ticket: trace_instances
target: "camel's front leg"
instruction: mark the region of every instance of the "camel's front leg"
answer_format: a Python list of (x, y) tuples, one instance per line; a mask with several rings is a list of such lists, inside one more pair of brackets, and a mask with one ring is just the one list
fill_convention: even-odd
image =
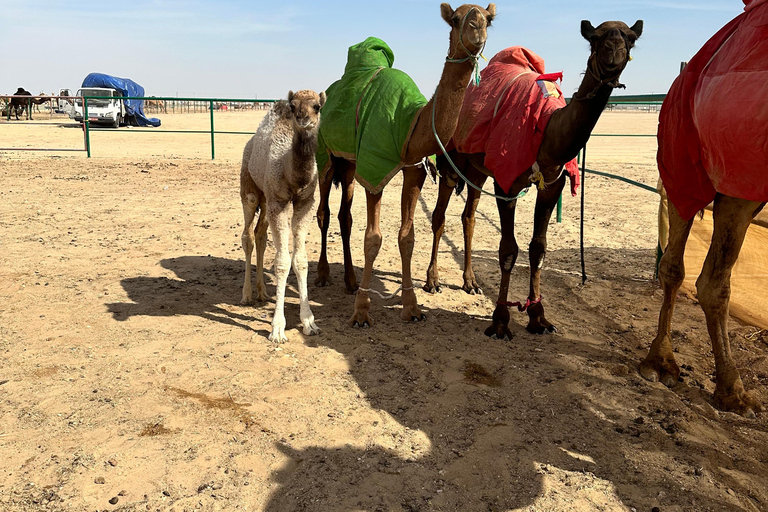
[(332, 159), (332, 167), (326, 172), (324, 180), (319, 183), (319, 203), (317, 211), (317, 221), (321, 234), (321, 250), (317, 268), (317, 276), (314, 284), (319, 287), (328, 286), (332, 284), (330, 277), (330, 270), (327, 255), (327, 235), (329, 227), (330, 219), (329, 197), (331, 193), (334, 170), (333, 164), (334, 160)]
[[(502, 232), (499, 248), (499, 261), (501, 276), (497, 304), (492, 317), (492, 324), (485, 331), (485, 335), (495, 339), (502, 339), (509, 340), (513, 336), (508, 325), (510, 320), (508, 295), (510, 276), (518, 255), (519, 249), (515, 238), (514, 231), (516, 200), (508, 201), (497, 199), (497, 206), (499, 213)], [(503, 190), (495, 183), (495, 194), (503, 195)]]
[(371, 301), (369, 294), (371, 283), (373, 265), (380, 249), (382, 241), (381, 231), (379, 227), (381, 200), (383, 192), (376, 195), (366, 191), (367, 207), (367, 224), (364, 242), (365, 266), (360, 287), (357, 292), (354, 308), (354, 312), (348, 323), (353, 327), (370, 327), (373, 323), (369, 315)]
[(307, 286), (308, 265), (305, 244), (311, 216), (311, 210), (314, 205), (314, 187), (312, 187), (312, 194), (305, 199), (295, 202), (292, 222), (293, 236), (293, 267), (297, 280), (300, 298), (300, 317), (305, 335), (312, 335), (319, 334), (320, 330), (316, 324), (309, 304)]
[(552, 333), (557, 331), (556, 327), (545, 319), (543, 305), (541, 301), (540, 284), (540, 278), (547, 247), (547, 233), (552, 213), (562, 192), (566, 179), (565, 172), (557, 181), (543, 189), (538, 191), (534, 217), (534, 227), (533, 236), (529, 246), (530, 278), (529, 294), (527, 300), (527, 311), (529, 318), (529, 322), (526, 328), (529, 332), (535, 334)]
[(714, 226), (712, 242), (706, 258), (702, 272), (696, 283), (699, 302), (705, 314), (715, 359), (716, 373), (716, 386), (714, 394), (714, 402), (718, 408), (752, 418), (763, 409), (760, 403), (749, 393), (745, 390), (737, 368), (731, 354), (727, 324), (730, 294), (730, 280), (732, 269), (737, 260), (748, 228), (752, 219), (762, 208), (764, 204), (731, 197), (718, 194), (715, 200), (714, 211)]
[[(477, 283), (472, 266), (472, 245), (475, 223), (475, 216), (481, 195), (479, 191), (467, 183), (467, 201), (462, 216), (464, 243), (464, 266), (463, 277), (464, 283), (461, 289), (470, 294), (482, 294), (482, 290)], [(471, 167), (466, 175), (470, 182), (481, 189), (487, 179), (487, 175)]]
[(437, 263), (440, 240), (444, 231), (445, 223), (445, 214), (455, 187), (451, 186), (450, 182), (444, 170), (439, 180), (439, 189), (437, 202), (432, 217), (432, 222), (433, 240), (431, 257), (427, 272), (427, 278), (423, 289), (429, 293), (442, 292), (439, 280), (439, 272)]
[(268, 208), (269, 222), (275, 246), (275, 256), (274, 265), (276, 281), (276, 295), (275, 310), (272, 325), (272, 331), (269, 337), (270, 341), (281, 343), (286, 342), (285, 327), (286, 323), (284, 312), (285, 291), (287, 279), (291, 264), (291, 259), (289, 253), (289, 241), (290, 231), (288, 202), (279, 200), (269, 201)]
[(418, 321), (427, 319), (418, 306), (411, 273), (411, 262), (414, 245), (414, 218), (419, 196), (426, 177), (426, 170), (421, 167), (408, 167), (403, 170), (403, 186), (401, 202), (401, 224), (398, 239), (402, 265), (402, 300), (403, 308), (401, 314), (401, 318), (406, 321)]
[(685, 246), (694, 219), (683, 220), (679, 215), (675, 207), (670, 202), (669, 207), (669, 224), (668, 245), (659, 265), (659, 278), (663, 293), (663, 302), (660, 310), (657, 334), (646, 357), (640, 364), (640, 373), (645, 379), (655, 382), (660, 381), (670, 387), (676, 383), (680, 374), (680, 370), (675, 360), (670, 334), (671, 328), (671, 322), (678, 290), (682, 284), (685, 276), (684, 259)]

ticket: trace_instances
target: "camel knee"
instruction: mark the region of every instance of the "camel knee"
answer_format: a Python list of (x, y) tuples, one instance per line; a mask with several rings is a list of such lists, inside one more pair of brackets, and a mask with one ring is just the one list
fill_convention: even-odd
[(380, 233), (369, 232), (365, 236), (364, 245), (365, 255), (367, 260), (374, 260), (377, 256), (379, 252), (382, 242), (382, 237)]
[(502, 272), (511, 272), (518, 256), (519, 250), (518, 246), (516, 242), (511, 243), (502, 241), (499, 250), (499, 261)]
[(697, 290), (697, 296), (699, 303), (706, 315), (715, 314), (726, 314), (730, 297), (730, 279), (723, 276), (705, 276), (703, 273), (697, 280), (696, 284)]
[(659, 266), (659, 278), (663, 287), (670, 287), (677, 290), (683, 283), (685, 275), (685, 270), (682, 261), (672, 261), (672, 259), (665, 256), (661, 260)]
[(531, 267), (535, 269), (540, 269), (543, 265), (545, 254), (546, 254), (547, 244), (546, 240), (537, 239), (533, 239), (529, 245), (529, 252)]

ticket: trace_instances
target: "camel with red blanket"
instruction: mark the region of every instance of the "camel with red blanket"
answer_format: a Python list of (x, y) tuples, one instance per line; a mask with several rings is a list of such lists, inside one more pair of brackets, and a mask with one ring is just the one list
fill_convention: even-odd
[[(631, 28), (619, 21), (604, 22), (596, 28), (587, 20), (581, 22), (581, 35), (590, 42), (591, 50), (584, 79), (567, 107), (555, 80), (562, 75), (545, 75), (543, 59), (523, 47), (508, 48), (496, 55), (482, 73), (479, 87), (469, 87), (449, 156), (474, 188), (469, 188), (463, 216), (465, 255), (463, 289), (469, 293), (481, 292), (471, 266), (471, 244), (481, 188), (489, 175), (494, 177), (495, 194), (512, 200), (497, 199), (502, 231), (499, 253), (501, 282), (492, 324), (485, 332), (490, 338), (511, 339), (509, 307), (516, 306), (530, 316), (527, 331), (538, 334), (557, 330), (545, 317), (540, 292), (540, 276), (547, 245), (547, 230), (552, 211), (565, 185), (566, 175), (570, 178), (572, 195), (578, 185), (578, 172), (575, 157), (588, 140), (614, 88), (623, 87), (618, 80), (630, 57), (630, 51), (642, 33), (643, 23), (640, 19)], [(534, 232), (529, 248), (531, 274), (529, 292), (525, 302), (508, 302), (510, 274), (518, 256), (518, 246), (514, 236), (514, 219), (517, 196), (534, 182), (538, 188), (534, 219)], [(442, 155), (437, 157), (441, 175), (438, 200), (432, 217), (433, 239), (432, 257), (424, 290), (431, 292), (440, 291), (437, 257), (439, 241), (444, 229), (445, 213), (453, 190), (460, 191), (464, 183)]]
[(659, 318), (658, 332), (646, 357), (640, 365), (641, 374), (647, 379), (673, 386), (678, 380), (680, 370), (675, 360), (670, 333), (676, 294), (685, 276), (683, 259), (685, 247), (695, 214), (714, 201), (714, 229), (711, 244), (700, 275), (696, 283), (698, 299), (705, 314), (715, 360), (716, 376), (714, 403), (720, 409), (752, 417), (763, 408), (745, 389), (731, 354), (727, 326), (730, 292), (730, 276), (751, 221), (768, 202), (768, 106), (763, 93), (768, 76), (768, 0), (745, 0), (745, 11), (714, 35), (691, 60), (672, 86), (661, 109), (658, 133), (658, 166), (669, 200), (670, 227), (668, 248), (660, 263), (659, 274), (664, 296)]

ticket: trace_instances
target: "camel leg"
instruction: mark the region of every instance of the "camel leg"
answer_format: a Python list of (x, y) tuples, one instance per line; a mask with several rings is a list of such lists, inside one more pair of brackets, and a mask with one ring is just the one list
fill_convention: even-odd
[(319, 203), (317, 211), (317, 222), (321, 232), (321, 251), (317, 267), (317, 276), (314, 284), (319, 287), (329, 286), (332, 284), (327, 256), (327, 233), (329, 228), (330, 218), (329, 198), (332, 186), (334, 169), (334, 162), (332, 158), (331, 168), (327, 172), (324, 180), (319, 183)]
[(353, 327), (365, 327), (373, 325), (369, 312), (371, 303), (369, 294), (366, 290), (370, 289), (373, 265), (381, 247), (382, 239), (380, 228), (380, 209), (383, 192), (375, 195), (366, 190), (367, 208), (367, 223), (364, 243), (365, 265), (361, 282), (355, 299), (354, 312), (348, 323)]
[(408, 167), (403, 170), (403, 187), (401, 201), (401, 225), (398, 238), (402, 267), (402, 304), (401, 319), (405, 321), (418, 321), (427, 319), (418, 306), (411, 273), (411, 262), (415, 239), (414, 232), (414, 218), (419, 196), (426, 177), (426, 170), (421, 167)]
[(264, 278), (264, 255), (267, 243), (267, 232), (269, 225), (269, 220), (263, 205), (262, 210), (257, 223), (255, 231), (255, 244), (257, 253), (257, 271), (256, 284), (257, 298), (261, 303), (268, 300)]
[(703, 270), (696, 283), (699, 302), (705, 314), (715, 359), (716, 375), (716, 386), (714, 394), (714, 402), (719, 409), (736, 413), (746, 417), (755, 417), (755, 413), (762, 411), (762, 406), (750, 393), (746, 392), (731, 354), (727, 324), (730, 294), (730, 280), (732, 269), (737, 260), (748, 228), (752, 219), (762, 208), (763, 204), (718, 194), (715, 200), (713, 217), (714, 227), (711, 245), (704, 263)]
[(320, 330), (316, 324), (309, 304), (307, 286), (308, 263), (305, 245), (311, 216), (311, 211), (314, 205), (314, 191), (309, 197), (295, 202), (292, 222), (293, 236), (293, 269), (297, 279), (300, 301), (300, 317), (305, 335), (312, 335), (319, 334)]
[(285, 289), (291, 265), (291, 258), (289, 254), (290, 210), (287, 202), (269, 201), (267, 207), (267, 211), (275, 248), (275, 258), (274, 265), (276, 281), (276, 293), (275, 310), (272, 325), (272, 331), (269, 337), (270, 341), (281, 343), (286, 342), (285, 327), (286, 323), (284, 312)]
[(437, 202), (432, 215), (432, 222), (433, 240), (431, 257), (429, 266), (427, 272), (427, 277), (423, 289), (429, 293), (442, 292), (439, 280), (439, 272), (437, 263), (439, 244), (444, 231), (445, 223), (445, 214), (455, 187), (451, 186), (448, 179), (444, 173), (440, 176), (439, 185), (439, 189)]
[[(547, 233), (552, 213), (563, 190), (566, 178), (564, 173), (558, 181), (537, 192), (537, 198), (534, 215), (534, 225), (533, 236), (529, 246), (530, 282), (528, 301), (534, 302), (541, 297), (540, 288), (540, 278), (547, 247)], [(557, 328), (545, 319), (542, 301), (538, 301), (530, 305), (527, 310), (529, 322), (526, 328), (530, 333), (539, 334), (556, 332)]]
[(344, 278), (347, 294), (353, 294), (358, 290), (358, 286), (351, 254), (350, 241), (352, 226), (352, 217), (351, 210), (354, 193), (355, 183), (354, 176), (355, 178), (356, 165), (346, 162), (346, 167), (342, 184), (341, 183), (342, 193), (340, 208), (338, 216), (343, 245), (344, 265)]
[[(463, 277), (464, 283), (461, 289), (470, 294), (482, 294), (482, 290), (477, 283), (472, 266), (472, 245), (475, 223), (475, 215), (481, 195), (481, 193), (473, 187), (467, 184), (467, 201), (462, 216), (464, 243), (464, 268)], [(466, 175), (470, 182), (476, 186), (482, 188), (487, 178), (485, 174), (472, 168)]]
[[(514, 234), (515, 212), (517, 200), (511, 201), (503, 201), (497, 198), (497, 207), (499, 212), (502, 234), (499, 249), (499, 263), (501, 271), (501, 278), (497, 303), (492, 318), (492, 324), (485, 331), (485, 335), (495, 339), (501, 339), (510, 340), (513, 336), (508, 326), (510, 318), (508, 302), (508, 292), (511, 273), (517, 258), (519, 250)], [(494, 182), (495, 194), (503, 195), (503, 190)]]
[(670, 387), (676, 383), (680, 374), (680, 370), (675, 360), (670, 336), (671, 326), (671, 321), (678, 291), (685, 277), (684, 258), (685, 245), (694, 219), (686, 220), (681, 218), (673, 204), (669, 202), (669, 229), (667, 249), (660, 261), (659, 268), (659, 278), (663, 293), (663, 302), (660, 310), (657, 334), (646, 357), (640, 364), (640, 372), (643, 377), (652, 382), (660, 381)]
[[(247, 169), (241, 170), (241, 197), (244, 219), (244, 229), (241, 237), (242, 245), (245, 255), (245, 275), (242, 294), (241, 304), (246, 305), (253, 303), (251, 278), (252, 268), (251, 260), (255, 243), (254, 236), (254, 221), (256, 213), (264, 196), (262, 192), (256, 185), (248, 173)], [(261, 222), (262, 215), (260, 215), (259, 222)]]

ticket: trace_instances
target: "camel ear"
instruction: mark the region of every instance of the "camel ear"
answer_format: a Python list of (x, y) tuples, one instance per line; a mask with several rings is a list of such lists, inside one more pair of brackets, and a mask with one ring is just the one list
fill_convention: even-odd
[(635, 34), (637, 38), (640, 38), (643, 30), (643, 20), (637, 20), (635, 24), (631, 27), (631, 29)]
[(295, 94), (294, 93), (292, 90), (289, 90), (288, 97), (288, 102), (291, 103), (293, 99)]
[(441, 11), (441, 16), (449, 25), (453, 26), (452, 19), (454, 13), (454, 9), (447, 3), (442, 3), (440, 7)]
[(320, 107), (322, 108), (322, 107), (326, 101), (327, 97), (326, 98), (326, 94), (324, 91), (320, 93), (319, 98)]
[(581, 34), (586, 40), (591, 41), (591, 37), (595, 34), (595, 29), (589, 20), (581, 20)]
[(490, 3), (486, 9), (487, 10), (489, 14), (486, 18), (487, 23), (490, 25), (496, 15), (496, 6), (494, 3)]

